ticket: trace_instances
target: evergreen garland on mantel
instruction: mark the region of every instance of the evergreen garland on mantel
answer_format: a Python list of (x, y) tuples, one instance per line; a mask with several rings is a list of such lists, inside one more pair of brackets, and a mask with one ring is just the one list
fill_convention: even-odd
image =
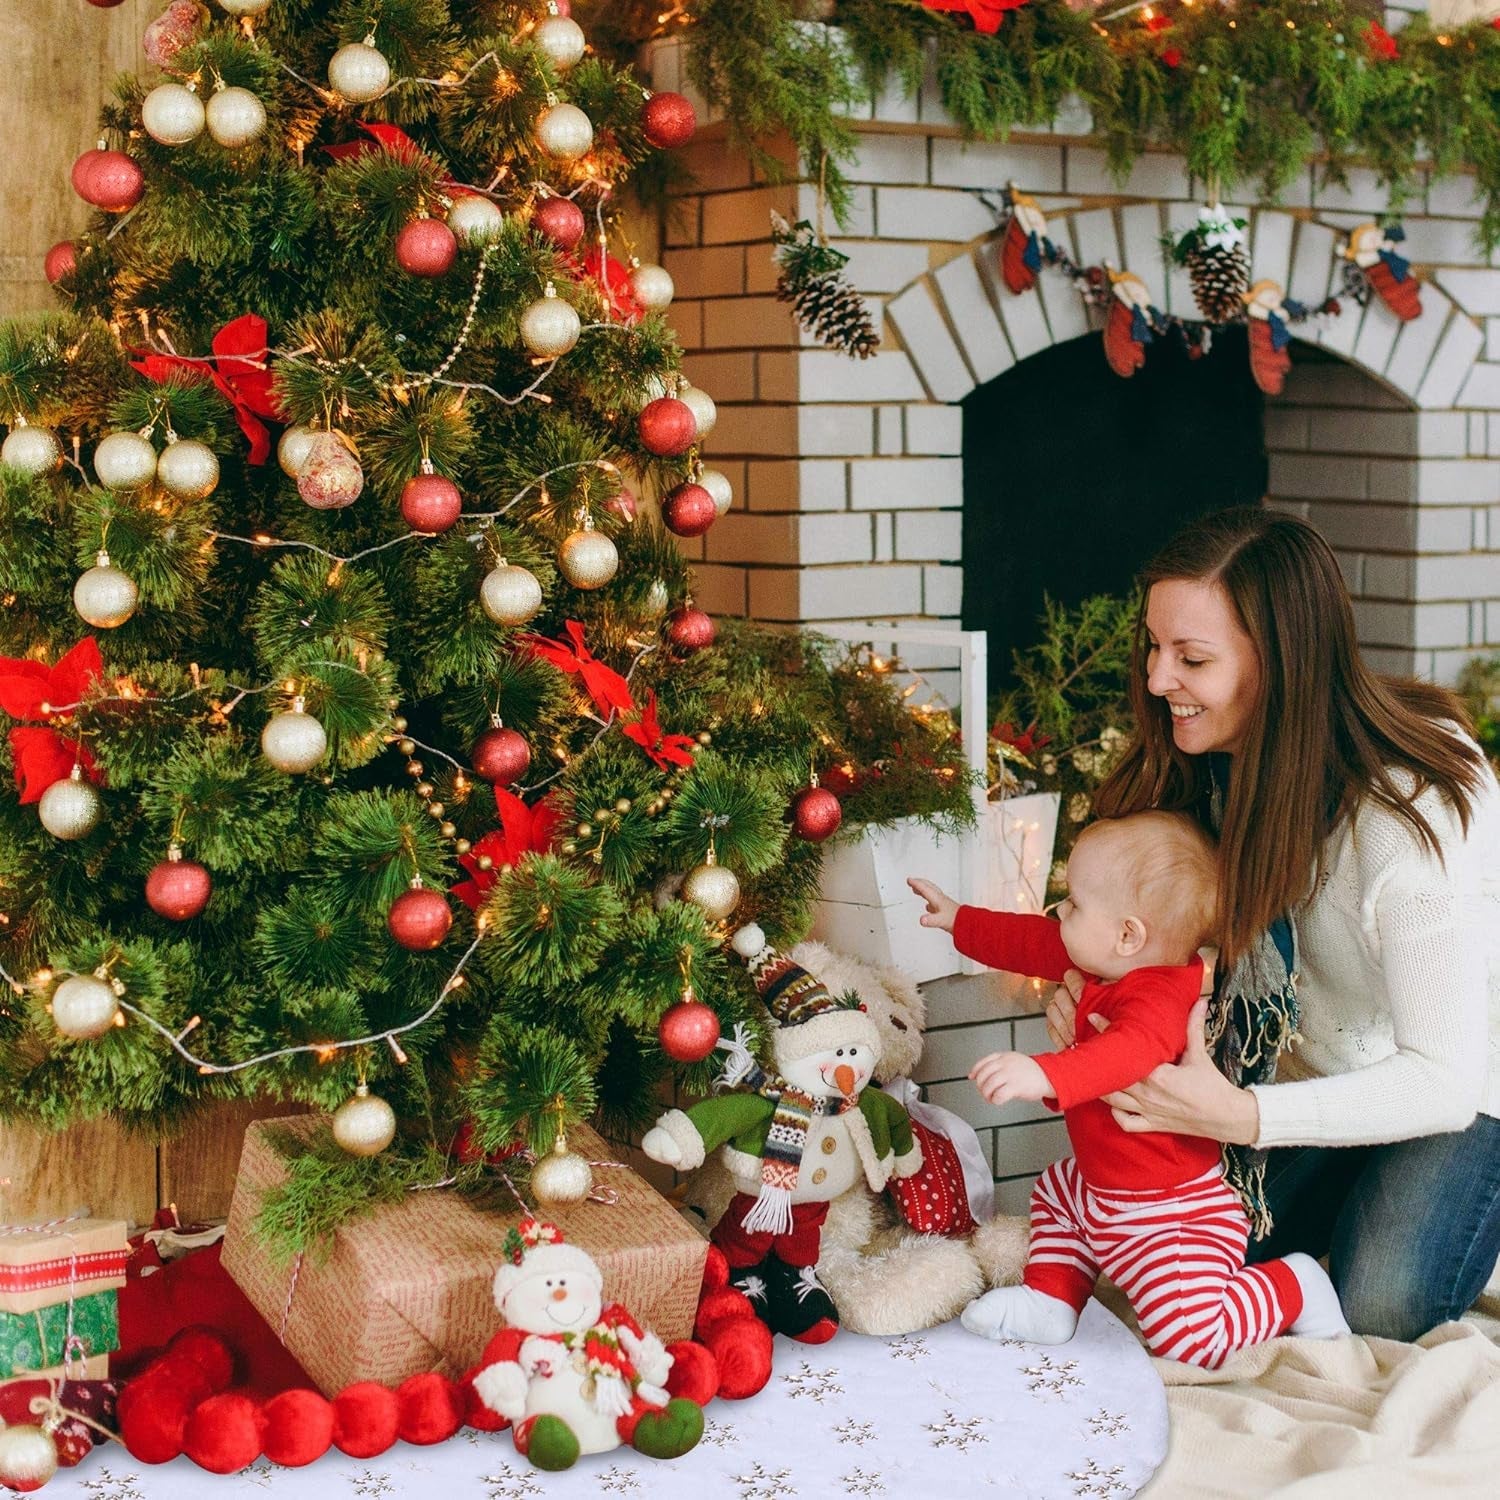
[(1074, 10), (1061, 0), (1034, 0), (1008, 12), (995, 34), (979, 34), (963, 17), (927, 9), (916, 0), (843, 0), (814, 6), (806, 0), (682, 0), (665, 23), (657, 7), (643, 35), (670, 29), (689, 38), (693, 79), (728, 115), (736, 143), (772, 165), (759, 143), (784, 130), (814, 168), (826, 156), (829, 203), (841, 217), (849, 194), (838, 163), (853, 161), (858, 141), (847, 112), (891, 81), (914, 93), (931, 65), (948, 111), (968, 135), (988, 139), (1053, 118), (1070, 95), (1083, 100), (1120, 176), (1147, 146), (1169, 148), (1185, 157), (1191, 173), (1229, 197), (1236, 186), (1272, 201), (1311, 157), (1324, 177), (1337, 182), (1355, 164), (1371, 167), (1388, 188), (1393, 213), (1420, 184), (1421, 169), (1441, 175), (1472, 166), (1483, 211), (1476, 234), (1487, 250), (1500, 245), (1500, 31), (1488, 21), (1441, 33), (1421, 14), (1393, 39), (1371, 20), (1370, 7), (1355, 0), (1272, 0), (1238, 5), (1186, 0)]

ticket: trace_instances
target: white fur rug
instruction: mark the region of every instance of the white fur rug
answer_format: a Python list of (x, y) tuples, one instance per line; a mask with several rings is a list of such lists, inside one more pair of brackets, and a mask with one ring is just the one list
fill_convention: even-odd
[(47, 1485), (47, 1500), (245, 1500), (378, 1500), (398, 1496), (459, 1500), (611, 1500), (833, 1500), (847, 1496), (916, 1500), (962, 1500), (979, 1493), (1015, 1500), (1121, 1500), (1136, 1493), (1156, 1469), (1167, 1449), (1167, 1408), (1162, 1384), (1143, 1348), (1113, 1314), (1094, 1301), (1070, 1344), (1049, 1350), (986, 1343), (953, 1323), (916, 1335), (885, 1339), (842, 1332), (828, 1345), (810, 1348), (778, 1339), (772, 1383), (748, 1402), (711, 1404), (704, 1442), (678, 1462), (656, 1463), (626, 1449), (586, 1459), (562, 1475), (537, 1472), (515, 1453), (509, 1434), (464, 1433), (437, 1448), (398, 1447), (368, 1462), (330, 1454), (304, 1470), (279, 1469), (263, 1461), (239, 1474), (217, 1479), (182, 1459), (156, 1469), (136, 1464), (118, 1446), (107, 1443)]

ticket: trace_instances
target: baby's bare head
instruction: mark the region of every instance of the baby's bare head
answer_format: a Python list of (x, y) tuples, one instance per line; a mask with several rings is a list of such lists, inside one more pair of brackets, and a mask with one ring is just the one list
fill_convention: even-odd
[(1218, 912), (1218, 856), (1214, 839), (1195, 819), (1184, 813), (1151, 810), (1093, 823), (1079, 835), (1069, 862), (1069, 879), (1109, 893), (1120, 915), (1137, 917), (1145, 927), (1148, 945), (1157, 962), (1186, 962), (1198, 948), (1214, 939)]

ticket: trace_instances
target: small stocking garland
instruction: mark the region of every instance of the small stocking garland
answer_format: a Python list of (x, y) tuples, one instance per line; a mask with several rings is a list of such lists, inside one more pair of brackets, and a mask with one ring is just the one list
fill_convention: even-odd
[(773, 256), (780, 269), (776, 289), (777, 299), (790, 304), (798, 325), (813, 334), (827, 347), (860, 359), (873, 355), (880, 341), (864, 300), (842, 272), (849, 257), (828, 245), (807, 220), (792, 224), (775, 211), (771, 212)]

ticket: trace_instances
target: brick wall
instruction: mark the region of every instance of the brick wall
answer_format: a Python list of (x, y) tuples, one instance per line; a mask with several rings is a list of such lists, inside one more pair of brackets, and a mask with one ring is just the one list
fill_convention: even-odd
[[(1019, 132), (1005, 143), (964, 143), (929, 82), (915, 98), (884, 97), (862, 122), (850, 223), (834, 238), (883, 330), (881, 351), (861, 363), (818, 348), (775, 299), (767, 220), (772, 207), (793, 219), (816, 216), (812, 184), (762, 182), (711, 122), (686, 154), (697, 182), (672, 208), (662, 258), (679, 286), (675, 313), (691, 378), (717, 399), (721, 418), (705, 449), (736, 486), (735, 508), (702, 539), (684, 546), (698, 562), (698, 598), (709, 610), (788, 622), (957, 619), (961, 608), (962, 400), (970, 391), (1051, 344), (1088, 333), (1091, 315), (1065, 277), (1044, 272), (1035, 292), (1013, 297), (995, 277), (994, 216), (978, 195), (1014, 181), (1041, 201), (1054, 238), (1085, 264), (1109, 260), (1143, 276), (1166, 311), (1195, 313), (1185, 272), (1162, 261), (1159, 236), (1194, 223), (1200, 190), (1174, 155), (1148, 153), (1123, 185), (1113, 182), (1085, 111), (1071, 110), (1048, 131)], [(1404, 326), (1381, 306), (1354, 307), (1298, 340), (1299, 368), (1266, 415), (1272, 503), (1296, 508), (1327, 529), (1343, 557), (1366, 647), (1381, 666), (1449, 679), (1475, 650), (1500, 648), (1500, 495), (1500, 271), (1472, 242), (1478, 211), (1467, 176), (1423, 184), (1406, 215), (1407, 249), (1424, 280), (1422, 317)], [(1249, 226), (1254, 275), (1276, 278), (1293, 298), (1315, 304), (1340, 283), (1334, 252), (1340, 231), (1379, 215), (1387, 201), (1372, 172), (1353, 170), (1346, 186), (1319, 186), (1310, 165), (1273, 206), (1238, 205)], [(657, 87), (684, 87), (679, 42), (653, 54)]]

